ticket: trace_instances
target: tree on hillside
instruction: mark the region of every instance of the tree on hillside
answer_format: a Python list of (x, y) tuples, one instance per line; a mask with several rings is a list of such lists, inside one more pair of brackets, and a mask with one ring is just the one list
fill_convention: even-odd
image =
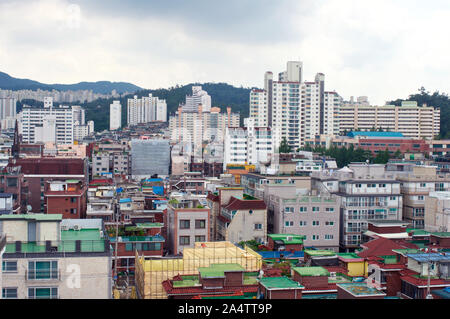
[(280, 144), (279, 151), (279, 153), (290, 153), (292, 150), (291, 146), (288, 143), (286, 139), (287, 138), (283, 138), (283, 139)]

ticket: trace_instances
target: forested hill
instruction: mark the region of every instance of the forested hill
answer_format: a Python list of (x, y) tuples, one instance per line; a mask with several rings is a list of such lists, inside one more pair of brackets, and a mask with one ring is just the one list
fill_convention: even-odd
[[(440, 133), (438, 137), (440, 139), (450, 139), (450, 100), (449, 96), (445, 93), (441, 93), (438, 91), (436, 91), (432, 94), (423, 87), (419, 89), (419, 93), (411, 94), (407, 100), (410, 101), (417, 101), (419, 106), (425, 105), (440, 108)], [(405, 99), (398, 99), (393, 101), (388, 102), (388, 104), (395, 105), (401, 105), (401, 101)]]
[(21, 79), (12, 77), (6, 73), (0, 72), (0, 89), (13, 90), (35, 90), (39, 89), (44, 90), (72, 91), (83, 90), (91, 90), (95, 93), (106, 94), (110, 94), (114, 90), (121, 94), (127, 92), (135, 92), (143, 89), (131, 83), (123, 82), (111, 82), (107, 81), (89, 82), (82, 82), (74, 84), (46, 84), (27, 79)]

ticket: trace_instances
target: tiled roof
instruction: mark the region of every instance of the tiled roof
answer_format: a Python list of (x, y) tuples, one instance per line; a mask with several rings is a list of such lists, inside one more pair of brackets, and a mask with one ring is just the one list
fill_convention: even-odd
[(380, 256), (395, 255), (395, 252), (391, 251), (395, 249), (395, 250), (409, 248), (417, 248), (416, 246), (403, 241), (401, 242), (396, 241), (380, 237), (360, 245), (365, 249), (357, 254), (359, 257), (366, 258), (372, 256)]
[(219, 196), (217, 195), (211, 194), (213, 193), (208, 193), (207, 198), (208, 199), (212, 201), (217, 202), (219, 201)]
[(263, 200), (245, 200), (239, 199), (235, 197), (231, 197), (231, 198), (228, 204), (223, 206), (225, 209), (230, 210), (253, 210), (251, 209), (260, 210), (265, 210), (267, 207)]

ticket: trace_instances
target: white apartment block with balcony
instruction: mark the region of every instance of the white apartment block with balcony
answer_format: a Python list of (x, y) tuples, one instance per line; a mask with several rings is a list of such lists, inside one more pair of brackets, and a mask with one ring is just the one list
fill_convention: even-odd
[(120, 103), (120, 101), (113, 101), (113, 102), (110, 106), (110, 130), (115, 130), (119, 129), (122, 125), (121, 121), (122, 113), (122, 107)]
[(433, 139), (440, 131), (440, 109), (429, 106), (418, 106), (417, 102), (413, 101), (403, 101), (401, 106), (388, 105), (380, 106), (342, 105), (339, 112), (340, 132), (359, 131), (368, 131), (381, 128), (385, 130), (400, 132), (406, 137)]
[(167, 106), (165, 100), (161, 100), (157, 97), (155, 97), (150, 93), (148, 97), (144, 96), (139, 99), (136, 95), (131, 99), (127, 99), (127, 121), (128, 125), (136, 125), (142, 123), (146, 123), (154, 121), (166, 121)]
[(171, 134), (170, 138), (172, 143), (179, 142), (187, 142), (192, 143), (196, 146), (201, 146), (203, 141), (213, 141), (222, 142), (224, 139), (227, 126), (228, 127), (239, 127), (240, 117), (240, 113), (232, 113), (231, 108), (227, 108), (227, 113), (221, 113), (220, 108), (214, 107), (208, 112), (203, 112), (202, 108), (200, 105), (196, 112), (184, 112), (181, 106), (175, 114), (169, 117), (169, 130)]
[(51, 106), (44, 108), (33, 108), (26, 106), (23, 109), (20, 115), (20, 120), (19, 131), (22, 136), (22, 141), (25, 143), (50, 142), (58, 144), (73, 144), (74, 138), (74, 110), (70, 106), (55, 107)]
[(302, 75), (303, 64), (298, 61), (288, 61), (287, 70), (280, 73), (278, 81), (273, 81), (271, 72), (265, 72), (265, 90), (251, 90), (250, 95), (250, 117), (255, 118), (258, 125), (267, 123), (272, 128), (275, 139), (274, 144), (279, 145), (283, 139), (286, 139), (289, 145), (296, 149), (304, 145), (304, 140), (319, 134), (335, 134), (339, 132), (338, 112), (343, 99), (335, 92), (325, 92), (325, 76), (322, 72), (316, 74), (314, 82), (303, 82)]
[(246, 127), (242, 128), (227, 128), (226, 131), (224, 145), (224, 159), (223, 163), (225, 171), (228, 164), (251, 164), (258, 167), (263, 163), (269, 163), (274, 151), (272, 133), (270, 128), (266, 127), (255, 127), (255, 118), (246, 118), (245, 123)]

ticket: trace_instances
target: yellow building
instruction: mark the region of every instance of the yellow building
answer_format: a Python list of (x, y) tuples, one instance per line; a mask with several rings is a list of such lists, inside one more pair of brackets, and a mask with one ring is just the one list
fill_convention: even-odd
[(340, 264), (348, 271), (347, 275), (353, 277), (364, 277), (366, 273), (366, 268), (364, 260), (364, 258), (359, 257), (357, 254), (353, 253), (337, 253)]
[(221, 242), (197, 242), (193, 248), (184, 248), (182, 257), (160, 258), (139, 256), (136, 252), (135, 269), (135, 282), (138, 298), (143, 299), (166, 299), (167, 295), (162, 285), (163, 281), (170, 279), (178, 275), (197, 275), (199, 267), (207, 267), (213, 264), (225, 264), (236, 263), (244, 267), (247, 272), (260, 270), (262, 266), (262, 257), (251, 249), (247, 247), (242, 249), (225, 240)]

